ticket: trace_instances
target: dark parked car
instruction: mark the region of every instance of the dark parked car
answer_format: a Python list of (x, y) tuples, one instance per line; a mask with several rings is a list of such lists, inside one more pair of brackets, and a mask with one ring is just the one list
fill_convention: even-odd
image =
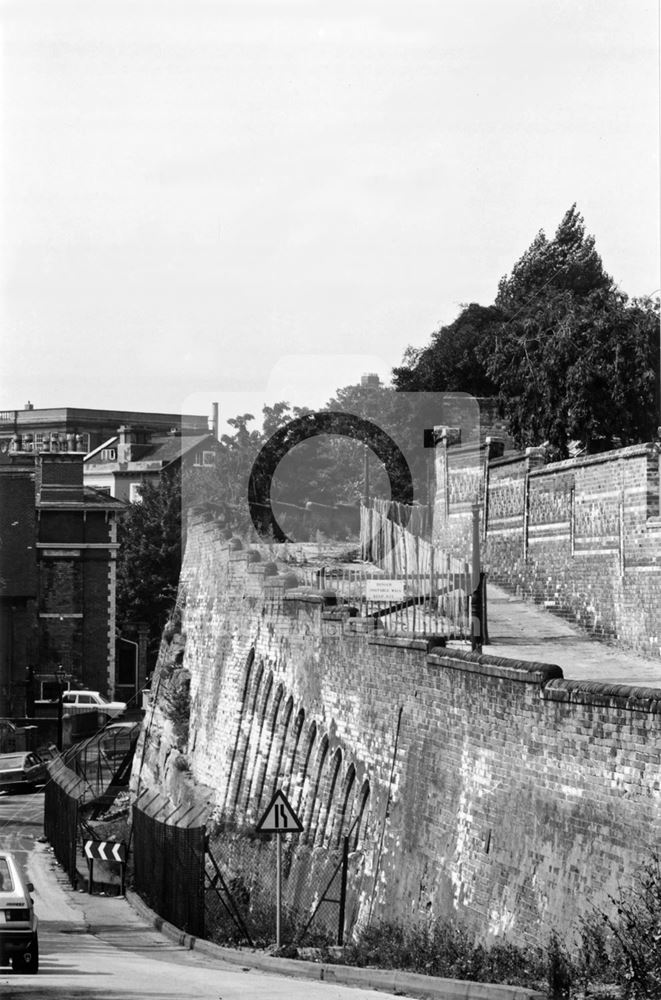
[(29, 788), (34, 789), (37, 784), (44, 784), (48, 779), (48, 771), (45, 763), (32, 751), (0, 754), (0, 790), (8, 791), (19, 790)]
[(60, 752), (54, 744), (49, 744), (51, 745), (38, 747), (34, 752), (35, 754), (42, 762), (47, 763), (53, 760), (60, 755)]
[(38, 920), (34, 912), (31, 894), (33, 887), (27, 880), (14, 855), (0, 850), (0, 965), (6, 965), (10, 960), (15, 971), (26, 973), (37, 973), (39, 961), (38, 952)]

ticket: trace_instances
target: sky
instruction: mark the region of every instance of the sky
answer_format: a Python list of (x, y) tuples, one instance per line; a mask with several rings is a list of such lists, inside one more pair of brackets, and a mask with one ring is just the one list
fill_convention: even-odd
[(223, 418), (280, 399), (314, 407), (370, 370), (387, 378), (409, 344), (420, 347), (467, 302), (492, 303), (499, 283), (542, 228), (550, 237), (575, 201), (608, 271), (628, 295), (650, 295), (661, 286), (659, 240), (659, 14), (657, 2), (609, 0), (332, 0), (111, 0), (0, 1), (2, 48), (1, 326), (0, 408), (72, 406), (205, 413), (219, 399)]

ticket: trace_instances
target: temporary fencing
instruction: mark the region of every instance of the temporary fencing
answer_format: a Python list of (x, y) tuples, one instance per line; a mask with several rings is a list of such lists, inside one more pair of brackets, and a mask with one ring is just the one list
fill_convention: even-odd
[(395, 520), (390, 515), (392, 505), (378, 504), (361, 508), (360, 562), (344, 563), (330, 560), (320, 566), (297, 566), (297, 573), (305, 585), (336, 592), (339, 599), (355, 607), (360, 616), (376, 618), (385, 632), (397, 634), (436, 635), (467, 640), (470, 635), (470, 619), (471, 569), (469, 563), (442, 550), (408, 527), (412, 518), (417, 532), (423, 530), (427, 516), (421, 508), (411, 508), (411, 518), (403, 517), (402, 505), (394, 505)]

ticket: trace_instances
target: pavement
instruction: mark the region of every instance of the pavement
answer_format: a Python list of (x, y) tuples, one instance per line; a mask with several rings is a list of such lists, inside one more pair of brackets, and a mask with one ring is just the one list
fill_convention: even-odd
[(55, 862), (52, 850), (39, 843), (30, 858), (30, 870), (39, 888), (39, 912), (47, 919), (50, 930), (59, 930), (63, 933), (99, 935), (112, 938), (121, 949), (121, 939), (127, 940), (148, 930), (155, 930), (161, 933), (165, 950), (168, 941), (175, 946), (194, 951), (224, 963), (268, 973), (338, 985), (377, 990), (391, 994), (431, 1000), (544, 1000), (545, 994), (529, 988), (432, 977), (395, 970), (386, 970), (280, 957), (257, 950), (228, 948), (193, 936), (177, 928), (160, 917), (134, 892), (128, 890), (125, 896), (112, 896), (73, 890), (63, 869)]
[(483, 653), (496, 656), (554, 664), (560, 666), (566, 679), (598, 681), (613, 684), (661, 688), (661, 657), (650, 658), (620, 649), (612, 643), (592, 638), (573, 624), (492, 584), (487, 585), (487, 628), (490, 642), (483, 647)]
[(393, 969), (361, 968), (354, 966), (279, 957), (251, 949), (232, 949), (189, 935), (158, 917), (137, 894), (129, 891), (126, 896), (130, 906), (139, 916), (177, 944), (242, 967), (287, 976), (379, 991), (426, 1000), (544, 1000), (546, 994), (530, 988), (427, 976)]

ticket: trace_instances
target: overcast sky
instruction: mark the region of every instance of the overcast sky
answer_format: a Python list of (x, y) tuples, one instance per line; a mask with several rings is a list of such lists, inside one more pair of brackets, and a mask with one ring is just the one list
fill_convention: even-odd
[(576, 201), (610, 275), (631, 296), (659, 289), (659, 14), (653, 0), (347, 0), (80, 1), (2, 2), (3, 38), (2, 409), (34, 405), (205, 411), (219, 397), (224, 413), (242, 411), (244, 391), (314, 406), (367, 370), (390, 371), (410, 343), (420, 347), (467, 302), (492, 303), (498, 283), (542, 228), (551, 236), (567, 208)]

